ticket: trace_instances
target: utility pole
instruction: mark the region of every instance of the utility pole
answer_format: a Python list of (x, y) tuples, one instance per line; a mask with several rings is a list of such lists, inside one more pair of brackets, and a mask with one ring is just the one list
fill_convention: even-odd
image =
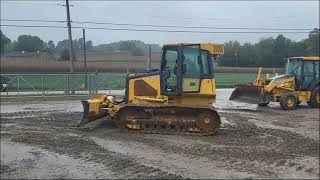
[(75, 61), (75, 58), (73, 46), (72, 36), (71, 27), (70, 15), (69, 4), (69, 0), (66, 0), (66, 4), (67, 18), (68, 35), (69, 39), (69, 49), (70, 59), (69, 57), (70, 61), (70, 73), (73, 73), (74, 71), (73, 65), (73, 61)]
[(83, 51), (84, 59), (84, 65), (85, 79), (85, 89), (87, 89), (87, 63), (86, 50), (86, 46), (85, 33), (85, 29), (83, 29), (83, 49), (84, 53)]
[(147, 66), (147, 70), (148, 72), (151, 68), (151, 45), (149, 45), (148, 48), (148, 53)]
[[(75, 61), (75, 57), (74, 53), (72, 37), (71, 26), (70, 15), (69, 4), (69, 0), (66, 0), (66, 4), (67, 18), (68, 35), (69, 39), (69, 53), (70, 57), (69, 55), (70, 65), (69, 63), (70, 69), (70, 73), (71, 75), (74, 71), (73, 65), (73, 61)], [(69, 79), (70, 75), (68, 77), (68, 85), (67, 94), (69, 94), (70, 83)], [(75, 94), (75, 92), (73, 86), (71, 86), (71, 94)]]
[(235, 54), (236, 66), (239, 66), (238, 58), (238, 54), (237, 50), (238, 52), (238, 48), (236, 48), (235, 52), (234, 56)]

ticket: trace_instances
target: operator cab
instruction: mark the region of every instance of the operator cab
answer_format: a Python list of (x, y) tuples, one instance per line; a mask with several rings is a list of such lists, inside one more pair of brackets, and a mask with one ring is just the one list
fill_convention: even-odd
[(319, 62), (319, 57), (292, 57), (287, 59), (286, 72), (286, 74), (289, 74), (295, 76), (295, 78), (297, 90), (312, 90), (319, 82), (319, 66), (320, 60)]
[(211, 79), (214, 77), (212, 57), (213, 57), (208, 50), (201, 49), (200, 44), (180, 44), (178, 45), (167, 45), (163, 47), (160, 76), (161, 83), (161, 94), (167, 96), (180, 96), (184, 93), (199, 93), (200, 89), (201, 79)]

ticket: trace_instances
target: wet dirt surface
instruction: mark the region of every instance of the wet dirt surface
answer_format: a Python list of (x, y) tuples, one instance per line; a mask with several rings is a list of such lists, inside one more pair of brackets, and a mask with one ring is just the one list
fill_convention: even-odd
[[(97, 121), (80, 128), (75, 128), (82, 116), (80, 101), (48, 102), (46, 107), (42, 107), (46, 102), (41, 105), (16, 105), (21, 107), (18, 111), (14, 109), (14, 103), (1, 104), (1, 163), (0, 170), (1, 178), (155, 178), (173, 179), (186, 178), (299, 178), (319, 179), (319, 109), (309, 109), (306, 105), (302, 105), (295, 111), (282, 111), (277, 103), (273, 103), (268, 107), (259, 108), (253, 105), (242, 105), (227, 101), (219, 103), (223, 98), (223, 93), (217, 101), (219, 114), (222, 118), (222, 126), (215, 136), (185, 136), (150, 134), (143, 134), (118, 129), (113, 122), (103, 119)], [(69, 107), (62, 107), (69, 104), (74, 104)], [(7, 108), (7, 111), (2, 111), (3, 107)], [(26, 107), (35, 107), (30, 110)], [(4, 107), (10, 104), (10, 108)]]

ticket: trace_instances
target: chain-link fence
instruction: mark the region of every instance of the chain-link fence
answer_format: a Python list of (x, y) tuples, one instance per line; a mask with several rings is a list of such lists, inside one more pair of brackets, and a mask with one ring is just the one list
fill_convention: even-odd
[(1, 94), (2, 96), (9, 95), (36, 95), (40, 96), (55, 95), (77, 95), (94, 94), (99, 92), (103, 92), (107, 90), (120, 90), (124, 89), (125, 85), (125, 80), (126, 74), (120, 73), (101, 73), (97, 74), (1, 74), (0, 84)]
[[(110, 94), (110, 91), (119, 90), (116, 92), (124, 92), (126, 75), (125, 73), (91, 73), (89, 74), (1, 74), (0, 82), (1, 96), (20, 95), (35, 95), (39, 96), (60, 95), (90, 95), (101, 92)], [(216, 85), (217, 88), (232, 88), (238, 84), (249, 83), (254, 81), (256, 77), (256, 73), (215, 73)], [(262, 75), (263, 78), (266, 75)]]

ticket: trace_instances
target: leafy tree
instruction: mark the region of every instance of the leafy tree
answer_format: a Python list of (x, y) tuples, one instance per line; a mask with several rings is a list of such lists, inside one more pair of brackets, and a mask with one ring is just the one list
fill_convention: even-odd
[(61, 53), (60, 55), (60, 59), (63, 60), (69, 60), (70, 58), (70, 56), (69, 49), (64, 49)]
[(219, 61), (219, 65), (224, 66), (237, 66), (236, 61), (239, 56), (240, 43), (237, 41), (230, 41), (224, 44), (225, 48), (225, 53)]
[(119, 50), (130, 50), (134, 48), (136, 48), (136, 46), (134, 42), (130, 41), (120, 41)]
[[(74, 46), (77, 51), (83, 51), (83, 38), (79, 38), (78, 40), (74, 40)], [(91, 51), (93, 48), (93, 43), (90, 39), (90, 41), (86, 41), (86, 49), (87, 51)]]
[(101, 44), (93, 47), (93, 51), (100, 51), (113, 52), (117, 49), (116, 48), (110, 44)]
[(18, 38), (17, 42), (15, 42), (14, 46), (14, 50), (19, 51), (25, 51), (30, 52), (43, 51), (45, 49), (45, 45), (44, 41), (40, 39), (40, 38), (36, 36), (26, 35), (20, 35)]
[[(58, 42), (56, 47), (56, 51), (61, 54), (64, 50), (69, 48), (69, 41), (66, 39)], [(83, 51), (83, 38), (81, 38), (73, 40), (73, 45), (75, 52), (79, 52), (78, 53)], [(86, 47), (87, 51), (92, 51), (93, 47), (93, 42), (91, 41), (86, 41)]]
[(319, 56), (319, 50), (320, 52), (319, 45), (320, 42), (319, 41), (320, 30), (318, 29), (314, 29), (314, 31), (310, 32), (308, 37), (305, 41), (306, 49), (306, 53), (310, 55), (314, 55)]
[(130, 49), (130, 52), (134, 55), (140, 56), (144, 55), (144, 51), (142, 49), (138, 47), (132, 47), (134, 48)]
[[(57, 53), (60, 54), (60, 58), (63, 60), (65, 60), (69, 59), (70, 54), (69, 51), (69, 42), (66, 38), (65, 40), (60, 41), (57, 43), (56, 50)], [(77, 40), (73, 40), (73, 44), (74, 52), (75, 53), (79, 52), (78, 42)]]
[(51, 39), (50, 42), (49, 40), (47, 44), (46, 42), (46, 52), (48, 52), (50, 54), (54, 54), (55, 50), (55, 45), (53, 41)]
[(3, 34), (1, 30), (0, 29), (1, 43), (0, 45), (1, 53), (3, 53), (5, 49), (11, 42), (11, 40)]
[(102, 51), (113, 52), (116, 50), (124, 51), (128, 51), (135, 55), (144, 55), (148, 50), (148, 46), (151, 45), (151, 48), (152, 52), (159, 52), (161, 51), (161, 47), (157, 44), (145, 44), (144, 42), (137, 40), (127, 40), (125, 41), (114, 42), (107, 44), (101, 44), (93, 47), (92, 51)]
[(89, 41), (86, 41), (86, 47), (87, 51), (92, 51), (93, 49), (93, 43), (90, 39)]
[(130, 52), (134, 55), (143, 55), (144, 53), (144, 51), (142, 50), (143, 49), (137, 46), (135, 41), (120, 41), (119, 50), (125, 51), (129, 51)]
[(279, 35), (275, 38), (266, 38), (262, 39), (257, 43), (253, 44), (249, 43), (245, 43), (242, 45), (236, 41), (230, 41), (225, 44), (225, 53), (217, 63), (221, 66), (230, 66), (255, 67), (259, 66), (268, 67), (283, 67), (285, 63), (282, 58), (295, 56), (314, 55), (319, 55), (319, 30), (316, 30), (312, 32), (311, 31), (308, 38), (302, 41), (296, 42), (291, 40), (287, 38), (282, 35)]
[(51, 40), (49, 41), (48, 42), (46, 47), (49, 49), (55, 49), (55, 45), (53, 41)]
[(69, 48), (68, 40), (64, 39), (66, 40), (59, 41), (56, 46), (56, 51), (61, 54), (64, 50)]

